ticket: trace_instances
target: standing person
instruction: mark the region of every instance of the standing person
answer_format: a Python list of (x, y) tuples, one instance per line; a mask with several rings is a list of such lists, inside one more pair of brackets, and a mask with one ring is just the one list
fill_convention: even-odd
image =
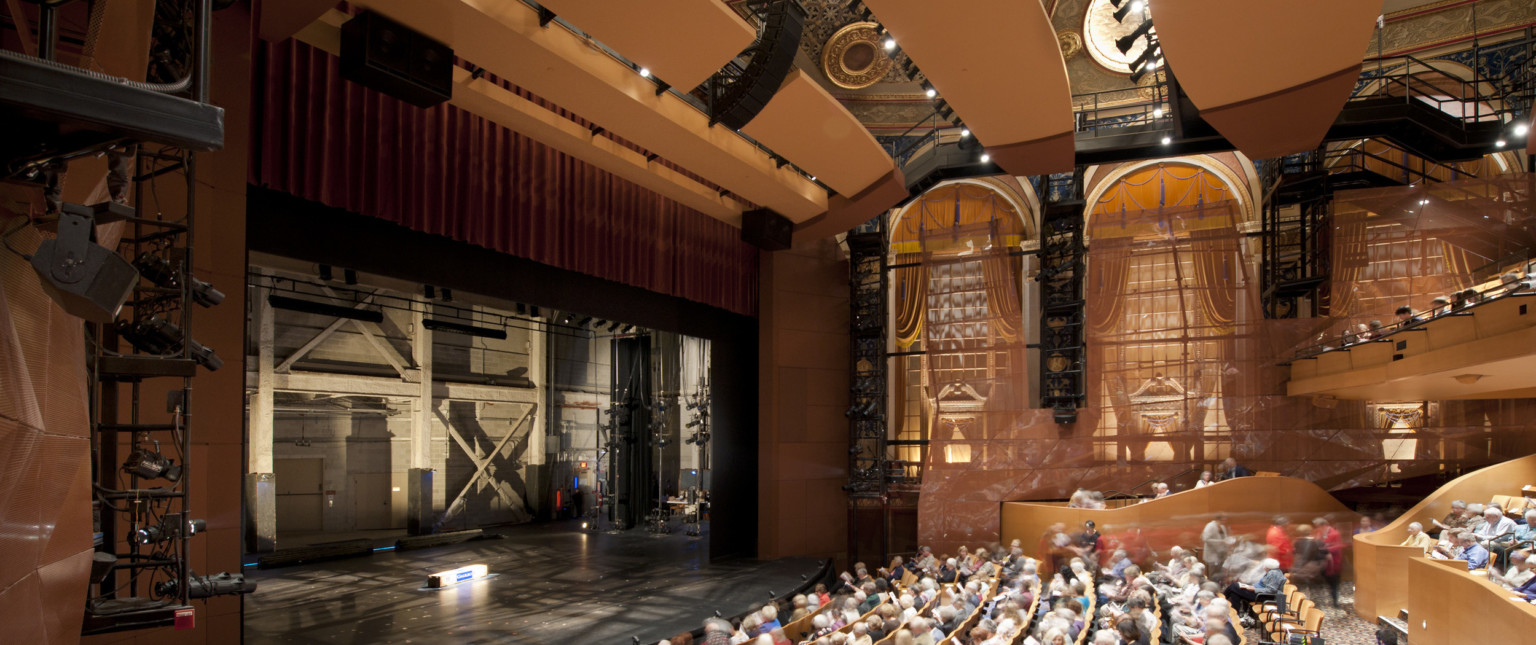
[(1289, 532), (1289, 521), (1287, 517), (1281, 515), (1275, 517), (1266, 534), (1266, 542), (1271, 557), (1276, 560), (1281, 571), (1290, 571), (1293, 565), (1294, 547)]
[(1201, 536), (1203, 544), (1203, 560), (1208, 566), (1208, 570), (1214, 574), (1226, 559), (1230, 537), (1230, 532), (1224, 521), (1225, 513), (1217, 513), (1214, 517), (1204, 528)]
[(1224, 470), (1218, 480), (1224, 481), (1241, 477), (1253, 476), (1253, 472), (1241, 465), (1233, 457), (1228, 457), (1223, 463)]
[(1344, 546), (1342, 537), (1338, 530), (1333, 527), (1326, 518), (1319, 517), (1314, 519), (1315, 537), (1327, 555), (1327, 560), (1322, 572), (1322, 576), (1328, 585), (1333, 606), (1338, 607), (1338, 594), (1343, 564), (1343, 556)]

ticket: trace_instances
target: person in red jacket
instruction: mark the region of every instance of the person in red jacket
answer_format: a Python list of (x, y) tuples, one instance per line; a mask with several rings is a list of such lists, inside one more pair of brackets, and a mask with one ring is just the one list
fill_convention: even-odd
[(1282, 515), (1275, 517), (1267, 532), (1266, 539), (1270, 554), (1280, 565), (1280, 569), (1285, 572), (1289, 572), (1293, 566), (1294, 548), (1289, 531), (1289, 519)]
[(1343, 563), (1343, 557), (1344, 545), (1342, 537), (1338, 530), (1333, 527), (1326, 518), (1319, 517), (1314, 519), (1314, 537), (1320, 542), (1327, 554), (1327, 561), (1323, 569), (1322, 574), (1329, 587), (1333, 606), (1338, 608), (1338, 594)]

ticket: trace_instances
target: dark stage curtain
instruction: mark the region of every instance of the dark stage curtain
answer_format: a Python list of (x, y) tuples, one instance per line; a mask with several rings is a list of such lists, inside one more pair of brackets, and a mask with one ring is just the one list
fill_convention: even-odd
[(422, 110), (341, 79), (337, 57), (293, 40), (275, 44), (258, 41), (255, 46), (251, 183), (340, 208), (547, 264), (749, 315), (757, 315), (758, 249), (740, 241), (739, 230), (449, 104)]

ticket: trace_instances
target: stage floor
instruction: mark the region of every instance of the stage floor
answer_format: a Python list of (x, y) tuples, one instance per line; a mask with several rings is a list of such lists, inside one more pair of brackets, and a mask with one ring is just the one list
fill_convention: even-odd
[[(769, 562), (741, 559), (709, 564), (707, 538), (690, 538), (678, 532), (655, 538), (641, 529), (615, 534), (582, 532), (577, 521), (496, 529), (504, 538), (408, 552), (385, 551), (366, 557), (268, 570), (244, 569), (247, 576), (259, 582), (258, 590), (244, 599), (245, 643), (542, 643), (566, 645), (628, 644), (635, 635), (646, 645), (697, 627), (716, 610), (728, 617), (753, 609), (768, 599), (770, 591), (781, 595), (817, 573), (821, 561), (809, 558), (787, 558)], [(493, 577), (442, 590), (422, 590), (428, 574), (471, 564), (487, 564)]]

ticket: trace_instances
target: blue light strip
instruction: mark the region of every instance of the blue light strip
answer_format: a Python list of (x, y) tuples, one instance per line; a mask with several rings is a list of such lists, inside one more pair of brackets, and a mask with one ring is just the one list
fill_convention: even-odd
[(385, 547), (373, 548), (373, 552), (388, 551), (395, 550), (397, 546), (387, 546)]

